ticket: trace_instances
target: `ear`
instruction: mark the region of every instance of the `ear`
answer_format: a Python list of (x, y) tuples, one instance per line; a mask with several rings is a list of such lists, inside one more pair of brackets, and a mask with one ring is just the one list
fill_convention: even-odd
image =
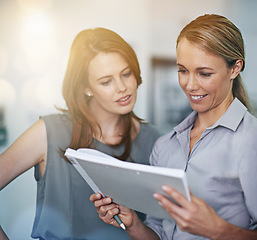
[(232, 68), (232, 74), (231, 79), (235, 79), (240, 72), (241, 72), (243, 65), (243, 61), (242, 59), (238, 59)]
[(87, 95), (89, 97), (93, 96), (93, 95), (92, 91), (88, 88), (85, 88), (85, 92), (84, 90), (85, 95)]

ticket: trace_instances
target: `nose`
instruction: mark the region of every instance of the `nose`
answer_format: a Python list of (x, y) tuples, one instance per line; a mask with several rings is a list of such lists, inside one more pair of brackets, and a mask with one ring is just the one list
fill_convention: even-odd
[(195, 75), (194, 74), (190, 74), (188, 77), (187, 81), (186, 88), (188, 91), (193, 91), (198, 89), (199, 88), (199, 84), (197, 79)]
[(127, 87), (124, 81), (120, 78), (119, 77), (116, 81), (115, 87), (117, 92), (125, 92), (127, 88)]

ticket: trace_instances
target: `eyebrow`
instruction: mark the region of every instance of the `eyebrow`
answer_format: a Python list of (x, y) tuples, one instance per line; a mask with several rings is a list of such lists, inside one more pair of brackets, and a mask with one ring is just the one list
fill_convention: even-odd
[[(111, 77), (113, 75), (105, 75), (107, 76), (103, 76), (97, 79), (96, 81), (99, 81), (103, 79)], [(122, 72), (130, 68), (130, 66), (126, 66), (121, 72)]]
[(177, 63), (178, 68), (179, 67), (181, 67), (186, 68), (181, 64)]
[[(203, 70), (207, 69), (208, 70), (212, 70), (213, 72), (213, 69), (208, 67), (198, 67), (197, 70)], [(179, 67), (182, 67), (186, 69), (188, 69), (186, 67), (181, 64), (177, 63), (178, 68)]]

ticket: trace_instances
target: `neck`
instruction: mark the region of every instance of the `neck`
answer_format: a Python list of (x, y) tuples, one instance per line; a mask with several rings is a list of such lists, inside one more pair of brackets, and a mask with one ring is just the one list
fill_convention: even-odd
[(108, 113), (108, 112), (98, 108), (95, 108), (95, 106), (90, 106), (90, 111), (94, 118), (97, 124), (99, 125), (100, 129), (97, 128), (95, 133), (94, 134), (94, 138), (106, 144), (117, 144), (121, 141), (121, 137), (123, 133), (124, 129), (124, 128), (123, 124), (121, 120), (121, 116), (118, 114)]
[(234, 98), (232, 96), (231, 98), (225, 101), (224, 101), (218, 106), (211, 110), (203, 113), (198, 113), (198, 116), (195, 123), (195, 126), (201, 126), (201, 128), (206, 129), (207, 127), (211, 127), (217, 120), (221, 118), (221, 116), (225, 113), (232, 102), (233, 102)]

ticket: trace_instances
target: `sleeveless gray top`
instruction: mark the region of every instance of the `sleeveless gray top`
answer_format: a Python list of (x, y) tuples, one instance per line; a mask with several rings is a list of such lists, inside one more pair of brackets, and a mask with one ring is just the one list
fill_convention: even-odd
[[(70, 114), (55, 114), (42, 117), (45, 123), (47, 132), (47, 163), (44, 175), (41, 178), (38, 165), (35, 168), (35, 178), (37, 182), (37, 205), (33, 228), (31, 236), (37, 238), (51, 240), (81, 239), (86, 240), (124, 240), (128, 239), (127, 234), (123, 230), (104, 223), (98, 216), (98, 214), (93, 204), (89, 199), (90, 196), (93, 192), (72, 165), (59, 156), (59, 149), (65, 150), (70, 144), (72, 127)], [(160, 135), (156, 128), (148, 124), (142, 123), (140, 128), (140, 132), (132, 143), (132, 147), (130, 156), (136, 163), (149, 164), (149, 158), (154, 142)], [(124, 146), (112, 147), (106, 145), (94, 139), (94, 145), (96, 149), (108, 154), (117, 156), (123, 154)]]

